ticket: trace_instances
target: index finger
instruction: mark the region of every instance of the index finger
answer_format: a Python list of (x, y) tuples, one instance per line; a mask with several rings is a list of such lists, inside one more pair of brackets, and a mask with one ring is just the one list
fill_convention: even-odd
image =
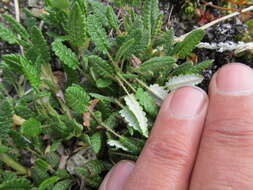
[(205, 92), (198, 88), (192, 87), (183, 87), (170, 94), (166, 99), (161, 108), (150, 137), (145, 146), (137, 162), (134, 170), (131, 174), (126, 183), (124, 190), (141, 190), (139, 189), (148, 190), (188, 190), (189, 180), (198, 147), (208, 104), (208, 98)]

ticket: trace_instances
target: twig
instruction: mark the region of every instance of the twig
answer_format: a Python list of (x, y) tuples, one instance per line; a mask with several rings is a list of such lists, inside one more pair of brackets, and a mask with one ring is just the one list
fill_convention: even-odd
[[(244, 9), (239, 12), (240, 11), (236, 12), (235, 12), (220, 18), (213, 21), (202, 26), (197, 28), (198, 29), (206, 30), (208, 28), (221, 22), (234, 17), (246, 12), (251, 11), (253, 10), (253, 6), (251, 6), (249, 7)], [(185, 37), (191, 32), (187, 33), (175, 39), (175, 42), (179, 42), (184, 40), (185, 38)]]
[[(18, 0), (14, 0), (15, 15), (15, 18), (17, 22), (20, 22), (20, 16), (19, 5), (19, 1)], [(19, 44), (20, 50), (22, 55), (24, 55), (24, 50), (22, 46), (20, 45)], [(18, 35), (18, 38), (21, 39), (21, 37), (22, 36)]]

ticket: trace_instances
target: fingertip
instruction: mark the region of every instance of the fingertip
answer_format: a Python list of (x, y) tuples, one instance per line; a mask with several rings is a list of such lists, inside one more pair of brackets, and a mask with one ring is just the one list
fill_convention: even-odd
[(253, 86), (252, 82), (253, 78), (253, 70), (248, 66), (244, 64), (240, 63), (229, 63), (231, 64), (227, 64), (222, 67), (216, 72), (212, 78), (209, 88), (210, 94), (214, 94), (214, 93), (223, 95), (234, 96), (241, 96), (248, 95), (253, 93)]
[(109, 172), (104, 179), (104, 180), (99, 189), (100, 190), (119, 190), (123, 189), (123, 185), (124, 185), (128, 177), (131, 173), (133, 170), (135, 166), (135, 164), (133, 161), (123, 160), (116, 164)]
[(161, 111), (161, 112), (165, 112), (169, 114), (172, 117), (179, 119), (192, 119), (197, 118), (201, 115), (206, 112), (208, 103), (208, 97), (205, 91), (198, 87), (192, 86), (186, 86), (178, 89), (173, 92), (167, 97), (162, 106)]

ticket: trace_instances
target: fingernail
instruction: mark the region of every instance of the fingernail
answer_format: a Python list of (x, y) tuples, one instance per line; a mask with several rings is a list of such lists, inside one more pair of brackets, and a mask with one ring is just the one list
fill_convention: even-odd
[(202, 90), (196, 87), (182, 87), (184, 88), (177, 89), (174, 93), (172, 99), (170, 103), (170, 109), (174, 117), (181, 118), (186, 118), (190, 117), (191, 118), (196, 116), (200, 114), (205, 107), (205, 105), (207, 102), (207, 98), (206, 93)]
[(232, 95), (241, 95), (246, 94), (253, 91), (253, 73), (251, 68), (245, 65), (238, 63), (234, 63), (232, 64), (228, 64), (222, 67), (218, 72), (216, 79), (216, 85), (218, 90), (222, 93), (224, 93)]
[(111, 169), (112, 170), (108, 173), (100, 187), (99, 190), (121, 190), (128, 177), (131, 173), (133, 170), (135, 166), (133, 162), (129, 161), (121, 161)]

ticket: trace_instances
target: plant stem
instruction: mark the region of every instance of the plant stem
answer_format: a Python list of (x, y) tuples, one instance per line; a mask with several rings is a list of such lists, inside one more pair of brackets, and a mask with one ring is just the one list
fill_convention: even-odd
[(16, 170), (18, 173), (28, 175), (29, 177), (30, 173), (30, 170), (27, 168), (26, 168), (11, 158), (11, 157), (4, 153), (0, 154), (0, 160), (2, 161), (10, 167)]
[(99, 119), (97, 117), (90, 109), (89, 112), (92, 116), (99, 124), (100, 125), (110, 132), (116, 136), (120, 138), (121, 136), (112, 129), (109, 127)]
[(117, 73), (118, 76), (131, 88), (133, 92), (137, 92), (136, 91), (132, 85), (119, 73)]
[(118, 82), (125, 92), (129, 95), (130, 95), (130, 94), (122, 82), (121, 79), (116, 76), (117, 77), (115, 77)]

